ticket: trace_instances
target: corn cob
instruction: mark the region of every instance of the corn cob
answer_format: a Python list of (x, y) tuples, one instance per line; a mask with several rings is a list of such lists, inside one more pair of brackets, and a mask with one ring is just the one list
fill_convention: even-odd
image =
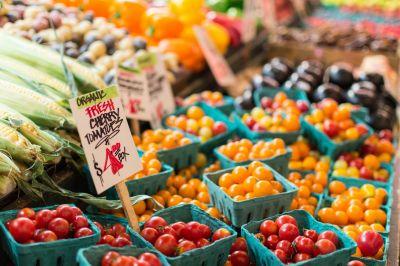
[(14, 179), (6, 175), (0, 175), (0, 198), (1, 198), (12, 192), (16, 187), (16, 183)]
[(49, 94), (45, 95), (56, 95), (64, 99), (69, 99), (72, 95), (68, 85), (64, 82), (46, 73), (36, 69), (19, 61), (9, 57), (0, 54), (0, 72), (6, 77), (10, 76), (14, 76), (13, 80), (18, 82), (19, 84), (27, 86), (26, 82), (33, 83), (32, 87), (34, 85), (43, 87)]
[(0, 174), (14, 175), (16, 176), (20, 174), (21, 174), (21, 172), (19, 168), (8, 156), (1, 152), (0, 153)]
[(52, 128), (56, 128), (64, 126), (72, 128), (76, 127), (71, 113), (67, 110), (60, 106), (50, 99), (34, 91), (28, 89), (0, 79), (0, 103), (4, 104), (17, 111), (34, 121), (37, 125)]
[(42, 151), (50, 153), (58, 152), (62, 145), (62, 143), (52, 135), (42, 130), (35, 124), (32, 121), (13, 109), (5, 105), (0, 103), (0, 119), (6, 120), (12, 125), (24, 136), (32, 143), (37, 145), (41, 147)]
[[(2, 54), (20, 61), (49, 74), (65, 82), (68, 82), (68, 78), (66, 77), (64, 67), (61, 60), (61, 56), (56, 52), (53, 51), (48, 48), (21, 38), (12, 36), (0, 30), (0, 54)], [(78, 84), (78, 89), (84, 93), (98, 89), (102, 89), (106, 87), (106, 85), (99, 75), (98, 75), (88, 67), (71, 58), (65, 56), (63, 57), (66, 67), (70, 70)]]

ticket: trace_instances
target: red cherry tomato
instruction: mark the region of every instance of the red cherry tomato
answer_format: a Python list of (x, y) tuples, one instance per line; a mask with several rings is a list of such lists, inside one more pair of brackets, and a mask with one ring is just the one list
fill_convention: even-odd
[(220, 239), (227, 237), (229, 237), (231, 234), (228, 229), (224, 228), (220, 228), (218, 229), (213, 233), (212, 238), (212, 242), (214, 242)]
[(308, 260), (312, 258), (309, 254), (303, 253), (297, 253), (294, 257), (293, 259), (295, 263)]
[(323, 232), (318, 236), (318, 240), (325, 239), (330, 240), (337, 248), (339, 241), (337, 235), (332, 231), (328, 230)]
[(284, 251), (287, 255), (288, 257), (292, 257), (294, 255), (295, 251), (295, 250), (292, 245), (292, 243), (286, 240), (282, 240), (278, 242), (276, 246), (276, 249), (280, 249)]
[(18, 210), (17, 217), (24, 217), (32, 220), (35, 219), (35, 211), (31, 208), (24, 208), (19, 211)]
[(117, 247), (122, 247), (127, 246), (132, 244), (132, 242), (125, 238), (123, 237), (119, 236), (113, 241), (112, 246)]
[(276, 256), (280, 259), (282, 263), (286, 263), (287, 261), (287, 255), (283, 250), (279, 249), (276, 249), (273, 251)]
[(199, 248), (210, 245), (211, 244), (210, 241), (204, 238), (202, 238), (198, 240), (197, 239), (196, 243), (195, 243), (198, 248)]
[(135, 258), (130, 256), (118, 256), (111, 264), (111, 266), (134, 266), (139, 265), (138, 262), (139, 261)]
[(149, 227), (148, 228), (144, 228), (140, 233), (143, 238), (149, 242), (154, 245), (154, 244), (157, 239), (159, 235), (159, 233), (156, 229)]
[(193, 221), (186, 224), (185, 228), (183, 228), (181, 232), (183, 237), (186, 239), (190, 240), (195, 241), (201, 238), (203, 238), (203, 233), (201, 228), (201, 224), (195, 221)]
[(144, 228), (150, 227), (156, 229), (158, 229), (160, 227), (164, 227), (168, 225), (168, 224), (162, 217), (154, 216), (153, 216), (144, 224)]
[(11, 221), (9, 226), (9, 230), (14, 239), (18, 242), (23, 243), (29, 240), (33, 237), (35, 228), (33, 221), (28, 218), (22, 217), (15, 219)]
[(318, 239), (318, 233), (314, 230), (309, 229), (305, 229), (303, 233), (303, 236), (310, 238), (312, 241), (316, 242)]
[(99, 244), (107, 244), (111, 246), (112, 246), (113, 243), (115, 239), (114, 236), (106, 234), (107, 235), (102, 236), (100, 239)]
[(270, 249), (274, 250), (275, 249), (277, 244), (279, 241), (279, 237), (276, 235), (271, 235), (267, 238), (266, 242), (266, 246)]
[(125, 226), (119, 223), (117, 223), (113, 225), (111, 229), (113, 233), (114, 236), (117, 237), (123, 233), (126, 233), (126, 229)]
[(42, 230), (44, 231), (40, 232), (35, 240), (38, 242), (49, 242), (56, 241), (58, 239), (55, 233), (49, 230)]
[(298, 236), (299, 236), (299, 231), (297, 226), (291, 223), (285, 223), (279, 228), (279, 232), (278, 234), (280, 239), (283, 240), (287, 240), (291, 242)]
[(210, 227), (204, 224), (200, 224), (200, 229), (199, 227), (202, 237), (207, 239), (210, 238), (211, 234), (211, 230)]
[(265, 236), (261, 233), (257, 233), (256, 235), (255, 233), (255, 237), (265, 246), (267, 245), (267, 240)]
[(63, 218), (58, 218), (60, 217), (56, 218), (55, 218), (49, 222), (48, 227), (48, 229), (52, 231), (57, 235), (58, 239), (63, 239), (68, 237), (69, 233), (69, 224), (67, 220)]
[(114, 261), (119, 257), (120, 257), (120, 254), (117, 252), (113, 251), (109, 251), (103, 256), (101, 262), (101, 266), (111, 266)]
[(36, 227), (39, 228), (46, 228), (49, 222), (55, 218), (54, 213), (53, 211), (45, 209), (46, 210), (41, 210), (36, 213), (35, 219), (37, 223)]
[(230, 260), (232, 264), (232, 265), (237, 266), (249, 266), (250, 264), (250, 260), (248, 255), (247, 252), (239, 250), (234, 252), (230, 255)]
[(145, 252), (138, 257), (139, 261), (144, 261), (148, 263), (152, 266), (162, 266), (162, 264), (158, 257), (154, 254), (149, 252)]
[(88, 236), (93, 235), (93, 231), (90, 229), (86, 227), (85, 227), (78, 229), (74, 234), (74, 238), (78, 238)]
[(181, 254), (186, 252), (197, 248), (196, 244), (194, 242), (187, 240), (181, 241), (178, 245), (176, 253), (177, 255), (181, 255)]
[(299, 253), (305, 253), (311, 255), (315, 254), (314, 253), (315, 243), (309, 238), (303, 236), (299, 236), (293, 241), (295, 249)]
[(100, 223), (95, 221), (96, 222), (93, 222), (95, 225), (99, 230), (101, 234), (101, 236), (103, 236), (107, 233), (106, 232), (104, 228)]
[(123, 233), (119, 235), (120, 237), (125, 238), (130, 241), (131, 241), (131, 239), (130, 235), (126, 233)]
[(288, 215), (283, 215), (279, 217), (278, 217), (275, 222), (277, 225), (279, 229), (282, 225), (289, 223), (295, 225), (297, 228), (297, 221), (292, 216)]
[(336, 248), (335, 244), (331, 241), (327, 239), (320, 239), (315, 243), (316, 249), (318, 254), (322, 254), (322, 255), (331, 253), (335, 251), (336, 249)]
[(238, 237), (232, 245), (230, 249), (230, 253), (232, 253), (236, 251), (243, 251), (247, 252), (247, 245), (246, 240), (242, 237)]
[(38, 238), (39, 234), (47, 229), (39, 228), (41, 229), (37, 229), (34, 231), (33, 240), (35, 241), (39, 241)]
[(64, 219), (68, 221), (68, 222), (72, 222), (75, 216), (76, 216), (73, 208), (72, 207), (66, 204), (61, 204), (63, 205), (59, 205), (56, 209), (57, 213), (57, 217), (63, 218)]
[(82, 211), (77, 207), (76, 206), (72, 206), (71, 208), (74, 214), (74, 216), (81, 215), (83, 215)]
[(357, 239), (357, 244), (360, 249), (361, 253), (365, 256), (374, 256), (384, 244), (382, 236), (378, 233), (374, 231), (370, 230), (372, 231), (365, 231), (360, 234)]
[(266, 236), (267, 238), (270, 235), (277, 234), (278, 232), (278, 226), (274, 221), (270, 220), (266, 220), (262, 222), (260, 226), (260, 232)]
[(164, 226), (166, 227), (162, 227), (158, 229), (159, 233), (159, 235), (168, 234), (173, 235), (177, 240), (179, 239), (178, 235), (173, 228), (169, 226)]
[(177, 241), (174, 236), (167, 234), (160, 236), (156, 241), (154, 245), (156, 249), (160, 251), (162, 253), (167, 256), (171, 256), (174, 255), (178, 245)]
[(174, 229), (178, 236), (178, 238), (182, 238), (182, 230), (186, 225), (186, 223), (182, 222), (177, 222), (170, 225), (173, 229)]
[(84, 227), (88, 227), (89, 226), (87, 218), (81, 215), (77, 215), (76, 217), (75, 215), (74, 221), (73, 219), (72, 225), (75, 231), (79, 229)]
[(358, 260), (355, 260), (348, 262), (347, 266), (366, 266), (364, 263)]

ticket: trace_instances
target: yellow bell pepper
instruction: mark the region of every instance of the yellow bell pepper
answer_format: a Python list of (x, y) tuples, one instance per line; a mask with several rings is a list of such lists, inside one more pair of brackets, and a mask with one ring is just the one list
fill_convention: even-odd
[(168, 2), (168, 6), (172, 13), (173, 13), (178, 16), (199, 12), (205, 5), (205, 1), (203, 0), (169, 0)]
[(223, 54), (225, 54), (227, 50), (230, 43), (230, 38), (229, 34), (225, 28), (218, 24), (210, 21), (206, 21), (201, 25), (204, 27), (207, 32), (209, 36), (214, 42), (214, 43), (219, 51)]

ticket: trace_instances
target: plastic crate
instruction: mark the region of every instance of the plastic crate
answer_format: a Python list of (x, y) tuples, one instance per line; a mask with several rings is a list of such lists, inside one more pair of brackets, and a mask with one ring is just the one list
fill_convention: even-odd
[(228, 96), (224, 96), (224, 104), (215, 106), (215, 108), (216, 108), (220, 111), (227, 116), (229, 116), (233, 111), (235, 107), (234, 106), (234, 99), (232, 97)]
[[(18, 210), (13, 210), (0, 213), (0, 224), (2, 248), (7, 253), (14, 264), (18, 266), (52, 266), (56, 265), (61, 266), (65, 266), (74, 265), (76, 261), (76, 255), (79, 249), (93, 245), (94, 245), (100, 240), (100, 232), (90, 219), (88, 219), (89, 224), (94, 234), (93, 235), (80, 238), (64, 239), (51, 242), (42, 242), (30, 244), (21, 244), (15, 241), (8, 230), (7, 230), (5, 225), (6, 221), (16, 218)], [(56, 206), (50, 206), (38, 208), (34, 208), (35, 212), (44, 209), (55, 209), (58, 205)]]
[(147, 248), (138, 248), (134, 246), (129, 246), (118, 248), (112, 247), (108, 245), (100, 245), (91, 247), (80, 249), (76, 259), (79, 266), (96, 266), (101, 265), (102, 258), (107, 252), (111, 251), (115, 251), (123, 255), (129, 256), (133, 256), (137, 257), (143, 253), (148, 252), (152, 253), (158, 256), (163, 266), (168, 266), (170, 265), (165, 258), (155, 251)]
[[(302, 127), (304, 131), (304, 135), (309, 139), (311, 144), (318, 148), (318, 149), (322, 154), (327, 155), (335, 159), (337, 157), (342, 153), (356, 150), (360, 147), (373, 131), (370, 127), (364, 124), (368, 129), (368, 133), (365, 134), (358, 139), (357, 140), (345, 141), (338, 143), (333, 142), (326, 134), (317, 129), (312, 125), (306, 121), (302, 117), (301, 120)], [(360, 122), (361, 121), (355, 118), (356, 122)]]
[(239, 113), (233, 112), (235, 113), (232, 113), (233, 120), (235, 124), (237, 127), (237, 131), (240, 137), (247, 138), (253, 141), (261, 139), (267, 139), (280, 138), (284, 140), (286, 144), (290, 144), (294, 143), (301, 134), (302, 133), (302, 129), (296, 131), (283, 133), (279, 132), (271, 132), (267, 131), (259, 132), (253, 131), (244, 124), (238, 114)]
[(365, 107), (360, 106), (358, 109), (351, 111), (352, 116), (356, 118), (365, 123), (369, 115), (369, 110)]
[(310, 103), (308, 98), (305, 92), (300, 90), (294, 89), (287, 90), (285, 89), (268, 88), (264, 87), (260, 90), (256, 90), (253, 95), (253, 97), (254, 101), (257, 106), (261, 106), (261, 100), (263, 97), (267, 97), (272, 98), (277, 94), (280, 92), (284, 92), (287, 96), (289, 99), (296, 100), (302, 100), (308, 103), (310, 107)]
[(227, 157), (223, 154), (218, 151), (218, 147), (214, 149), (214, 154), (216, 157), (221, 163), (222, 170), (223, 169), (230, 168), (243, 165), (247, 165), (251, 163), (253, 161), (259, 161), (270, 166), (279, 173), (283, 176), (286, 177), (289, 171), (288, 168), (288, 164), (291, 157), (291, 151), (289, 150), (288, 149), (286, 153), (280, 155), (274, 156), (270, 158), (266, 159), (253, 160), (249, 160), (241, 162), (236, 162)]
[(290, 182), (269, 166), (265, 165), (270, 170), (271, 170), (276, 180), (282, 183), (284, 188), (284, 192), (275, 195), (271, 195), (238, 202), (233, 200), (230, 196), (223, 192), (217, 184), (220, 176), (225, 173), (229, 173), (234, 169), (232, 168), (223, 170), (212, 173), (205, 174), (203, 180), (209, 189), (212, 205), (216, 206), (232, 223), (233, 226), (239, 227), (253, 220), (257, 220), (289, 210), (292, 200), (296, 196), (298, 189), (295, 185)]
[(382, 259), (379, 260), (377, 259), (362, 257), (351, 257), (352, 260), (357, 260), (361, 261), (367, 266), (383, 266), (387, 265), (388, 252), (389, 246), (389, 237), (385, 236), (381, 234), (383, 238), (385, 247), (384, 249), (384, 253)]
[[(211, 152), (214, 148), (224, 144), (233, 136), (236, 130), (236, 125), (229, 120), (229, 118), (220, 111), (215, 108), (208, 105), (202, 102), (200, 102), (193, 105), (201, 108), (207, 116), (209, 116), (216, 121), (220, 121), (225, 123), (227, 127), (227, 131), (224, 133), (216, 136), (203, 143), (200, 144), (200, 151), (206, 153)], [(162, 123), (164, 127), (176, 129), (177, 128), (170, 127), (166, 125), (165, 121), (168, 116), (186, 114), (186, 112), (192, 105), (180, 109), (172, 114), (169, 115), (163, 118)]]
[[(237, 233), (231, 228), (224, 223), (214, 218), (213, 218), (196, 206), (192, 204), (185, 204), (165, 209), (157, 212), (152, 216), (159, 216), (165, 219), (168, 223), (172, 223), (180, 221), (186, 222), (195, 221), (208, 225), (213, 232), (220, 228), (224, 228), (230, 231), (231, 236), (219, 240), (207, 246), (186, 252), (179, 256), (175, 257), (171, 257), (165, 256), (168, 261), (171, 265), (178, 266), (198, 265), (207, 266), (213, 266), (224, 265), (228, 257), (230, 248), (236, 237)], [(140, 235), (128, 227), (129, 232), (131, 235), (132, 241), (140, 247), (154, 248), (152, 244), (143, 239)]]
[(157, 156), (159, 160), (177, 170), (185, 168), (196, 163), (199, 149), (200, 145), (200, 140), (196, 137), (185, 133), (185, 137), (189, 138), (192, 142), (190, 144), (172, 149), (161, 150), (157, 151)]
[[(357, 244), (343, 232), (335, 226), (318, 222), (308, 213), (302, 210), (295, 210), (290, 212), (284, 213), (293, 216), (296, 220), (298, 224), (300, 233), (304, 228), (316, 230), (319, 233), (328, 230), (330, 230), (336, 233), (339, 239), (340, 248), (334, 252), (326, 255), (321, 255), (307, 261), (296, 263), (290, 265), (328, 265), (332, 266), (336, 265), (341, 266), (347, 265), (351, 255), (355, 252)], [(246, 239), (251, 259), (255, 261), (257, 265), (284, 265), (275, 255), (272, 251), (263, 245), (254, 235), (254, 234), (259, 232), (259, 226), (265, 219), (260, 221), (254, 221), (242, 226), (242, 235)], [(280, 215), (275, 215), (266, 219), (276, 220)]]

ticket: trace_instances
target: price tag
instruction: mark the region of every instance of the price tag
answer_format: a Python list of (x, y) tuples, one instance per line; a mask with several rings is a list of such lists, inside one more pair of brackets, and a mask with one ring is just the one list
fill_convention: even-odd
[(142, 166), (127, 123), (121, 101), (116, 86), (112, 86), (105, 89), (92, 92), (75, 98), (70, 100), (70, 104), (73, 115), (77, 123), (78, 131), (97, 193), (99, 194), (111, 187), (121, 182), (142, 169)]
[(257, 19), (263, 17), (263, 4), (262, 0), (246, 0), (248, 1), (244, 1), (244, 10), (242, 22), (242, 38), (245, 43), (249, 42), (255, 38), (257, 31)]
[(201, 49), (212, 72), (218, 84), (223, 87), (227, 87), (233, 85), (236, 79), (229, 65), (225, 59), (218, 50), (213, 42), (208, 35), (208, 34), (204, 28), (200, 26), (192, 26)]

